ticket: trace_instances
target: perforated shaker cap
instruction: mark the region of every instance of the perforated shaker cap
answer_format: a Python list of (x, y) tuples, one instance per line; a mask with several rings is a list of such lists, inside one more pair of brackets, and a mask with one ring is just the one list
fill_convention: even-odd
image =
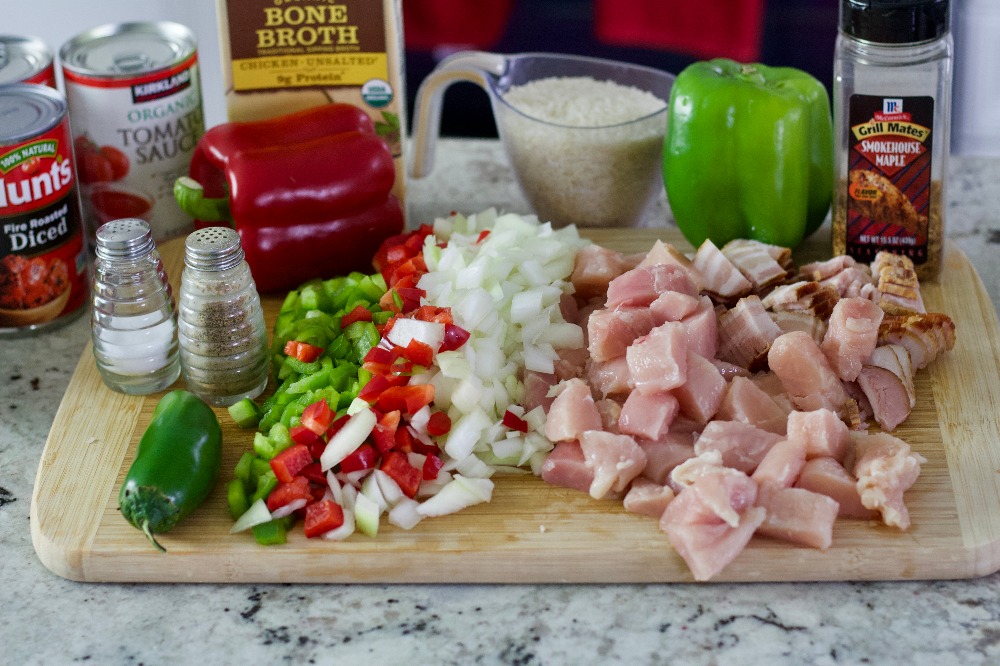
[(98, 258), (105, 260), (128, 260), (143, 257), (155, 248), (148, 223), (141, 219), (133, 218), (124, 218), (106, 223), (99, 228), (96, 235), (97, 246), (95, 251)]
[(241, 263), (244, 257), (239, 235), (234, 229), (226, 227), (207, 227), (191, 233), (186, 239), (185, 248), (185, 265), (194, 269), (209, 271), (224, 271), (234, 267)]

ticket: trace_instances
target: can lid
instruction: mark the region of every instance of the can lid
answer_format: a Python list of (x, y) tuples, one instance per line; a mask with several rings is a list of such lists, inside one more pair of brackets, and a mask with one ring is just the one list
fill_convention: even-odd
[(164, 21), (160, 22), (140, 22), (103, 25), (78, 35), (63, 45), (59, 52), (63, 68), (75, 73), (99, 77), (115, 77), (155, 72), (179, 64), (196, 52), (196, 43), (193, 33), (186, 27), (176, 23)]
[(196, 231), (187, 236), (185, 244), (185, 265), (191, 268), (206, 271), (225, 271), (238, 265), (243, 261), (244, 255), (240, 242), (240, 236), (233, 228), (214, 226), (204, 228)]
[(66, 103), (61, 94), (47, 86), (36, 84), (10, 84), (0, 88), (0, 145), (18, 143), (37, 136), (56, 126), (66, 114)]
[(946, 35), (949, 30), (950, 0), (842, 0), (840, 7), (840, 29), (847, 34), (861, 40), (884, 44), (908, 44), (930, 41)]
[(148, 223), (141, 219), (135, 218), (124, 218), (106, 223), (98, 228), (96, 235), (96, 255), (100, 258), (106, 260), (128, 260), (141, 258), (151, 252), (155, 247)]
[(37, 74), (50, 65), (52, 61), (52, 56), (46, 45), (39, 38), (0, 35), (0, 84), (4, 84), (20, 82)]

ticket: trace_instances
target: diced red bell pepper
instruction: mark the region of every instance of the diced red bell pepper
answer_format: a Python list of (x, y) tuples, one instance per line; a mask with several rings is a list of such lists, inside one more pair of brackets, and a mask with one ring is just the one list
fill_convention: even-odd
[(270, 461), (270, 465), (280, 483), (291, 483), (295, 477), (299, 475), (306, 466), (313, 462), (314, 458), (307, 445), (301, 444), (294, 444), (279, 453)]
[(422, 470), (415, 467), (410, 464), (406, 455), (397, 451), (390, 451), (383, 456), (380, 468), (396, 482), (407, 497), (411, 498), (415, 497), (422, 479)]
[(480, 233), (477, 238), (476, 243), (480, 243), (488, 237), (490, 233), (490, 229), (485, 229), (480, 232)]
[(384, 453), (395, 447), (395, 433), (399, 426), (401, 415), (397, 409), (389, 412), (382, 414), (372, 431), (372, 438), (376, 447), (380, 453)]
[(437, 478), (438, 474), (443, 466), (443, 460), (435, 454), (426, 454), (425, 460), (422, 469), (422, 476), (423, 480), (433, 480)]
[(447, 413), (440, 411), (435, 411), (430, 416), (427, 425), (427, 431), (430, 436), (438, 436), (446, 434), (450, 431), (452, 423), (450, 418)]
[(453, 324), (454, 320), (450, 308), (430, 305), (422, 305), (413, 311), (412, 316), (416, 319), (429, 322), (441, 323), (446, 325)]
[(347, 423), (351, 416), (345, 414), (332, 422), (326, 432), (327, 439), (331, 438)]
[(317, 435), (323, 435), (331, 425), (335, 414), (326, 401), (321, 399), (307, 406), (300, 417), (300, 424), (310, 430)]
[(407, 453), (412, 452), (415, 441), (412, 435), (409, 431), (407, 427), (399, 427), (395, 433), (395, 449), (402, 452)]
[(380, 411), (387, 412), (398, 410), (406, 414), (414, 414), (434, 399), (434, 387), (430, 384), (421, 384), (419, 385), (394, 386), (386, 389), (379, 395), (376, 406)]
[(304, 342), (293, 340), (288, 340), (284, 348), (284, 353), (304, 363), (312, 363), (321, 355), (324, 350), (317, 346)]
[(303, 530), (306, 537), (311, 538), (319, 536), (339, 527), (344, 524), (344, 515), (342, 507), (331, 499), (324, 499), (307, 506)]
[(528, 423), (510, 411), (506, 410), (501, 422), (506, 427), (524, 433), (528, 432)]
[(349, 325), (358, 321), (364, 321), (371, 322), (373, 318), (372, 313), (369, 309), (361, 305), (357, 305), (352, 311), (343, 315), (340, 321), (341, 328), (347, 328)]
[(459, 349), (466, 343), (470, 336), (470, 333), (464, 329), (454, 324), (445, 324), (445, 332), (443, 341), (439, 351), (451, 351)]
[(328, 481), (326, 475), (322, 470), (319, 460), (315, 460), (301, 469), (300, 475), (308, 479), (311, 484), (318, 486), (322, 488), (328, 487)]
[(297, 476), (291, 482), (285, 483), (279, 483), (271, 492), (268, 496), (266, 502), (268, 510), (272, 512), (279, 508), (287, 505), (296, 500), (304, 499), (308, 503), (312, 501), (313, 497), (308, 479), (303, 476)]
[(406, 347), (401, 352), (402, 356), (413, 364), (427, 368), (433, 365), (434, 351), (429, 345), (414, 338), (410, 340)]
[(340, 463), (340, 471), (348, 473), (362, 470), (373, 469), (375, 466), (378, 454), (374, 447), (370, 443), (364, 442), (354, 451), (346, 456)]
[(322, 441), (322, 437), (300, 423), (300, 424), (289, 429), (289, 435), (293, 442), (311, 447), (320, 444), (326, 444)]

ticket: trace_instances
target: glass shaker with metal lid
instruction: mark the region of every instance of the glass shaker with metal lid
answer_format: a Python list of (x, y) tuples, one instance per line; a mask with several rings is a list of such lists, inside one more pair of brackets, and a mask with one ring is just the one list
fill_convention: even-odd
[(97, 367), (106, 385), (114, 390), (129, 394), (147, 394), (166, 389), (180, 376), (176, 315), (171, 291), (160, 256), (154, 244), (148, 224), (140, 219), (121, 219), (104, 224), (97, 232), (95, 270), (92, 292), (92, 341)]
[(228, 406), (246, 397), (257, 397), (266, 387), (269, 371), (269, 357), (265, 324), (259, 297), (236, 231), (226, 227), (209, 227), (189, 234), (185, 247), (185, 265), (182, 275), (178, 308), (178, 321), (182, 372), (188, 389), (210, 404), (217, 406)]

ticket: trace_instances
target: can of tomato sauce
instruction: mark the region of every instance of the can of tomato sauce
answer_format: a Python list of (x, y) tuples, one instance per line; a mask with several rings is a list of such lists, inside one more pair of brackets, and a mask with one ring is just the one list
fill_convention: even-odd
[(141, 22), (104, 25), (78, 35), (62, 46), (60, 54), (65, 89), (75, 136), (75, 153), (87, 232), (92, 240), (100, 225), (119, 218), (140, 218), (148, 221), (156, 241), (182, 234), (193, 229), (193, 221), (183, 213), (173, 197), (174, 180), (186, 173), (198, 139), (205, 133), (195, 35), (186, 27), (172, 22)]
[(11, 84), (0, 88), (0, 335), (24, 334), (64, 322), (80, 312), (89, 295), (88, 253), (83, 232), (72, 152), (72, 139), (65, 100), (57, 90), (39, 84)]
[(0, 85), (16, 83), (34, 83), (48, 86), (54, 89), (57, 88), (53, 56), (51, 51), (43, 41), (35, 37), (25, 36), (0, 35)]

